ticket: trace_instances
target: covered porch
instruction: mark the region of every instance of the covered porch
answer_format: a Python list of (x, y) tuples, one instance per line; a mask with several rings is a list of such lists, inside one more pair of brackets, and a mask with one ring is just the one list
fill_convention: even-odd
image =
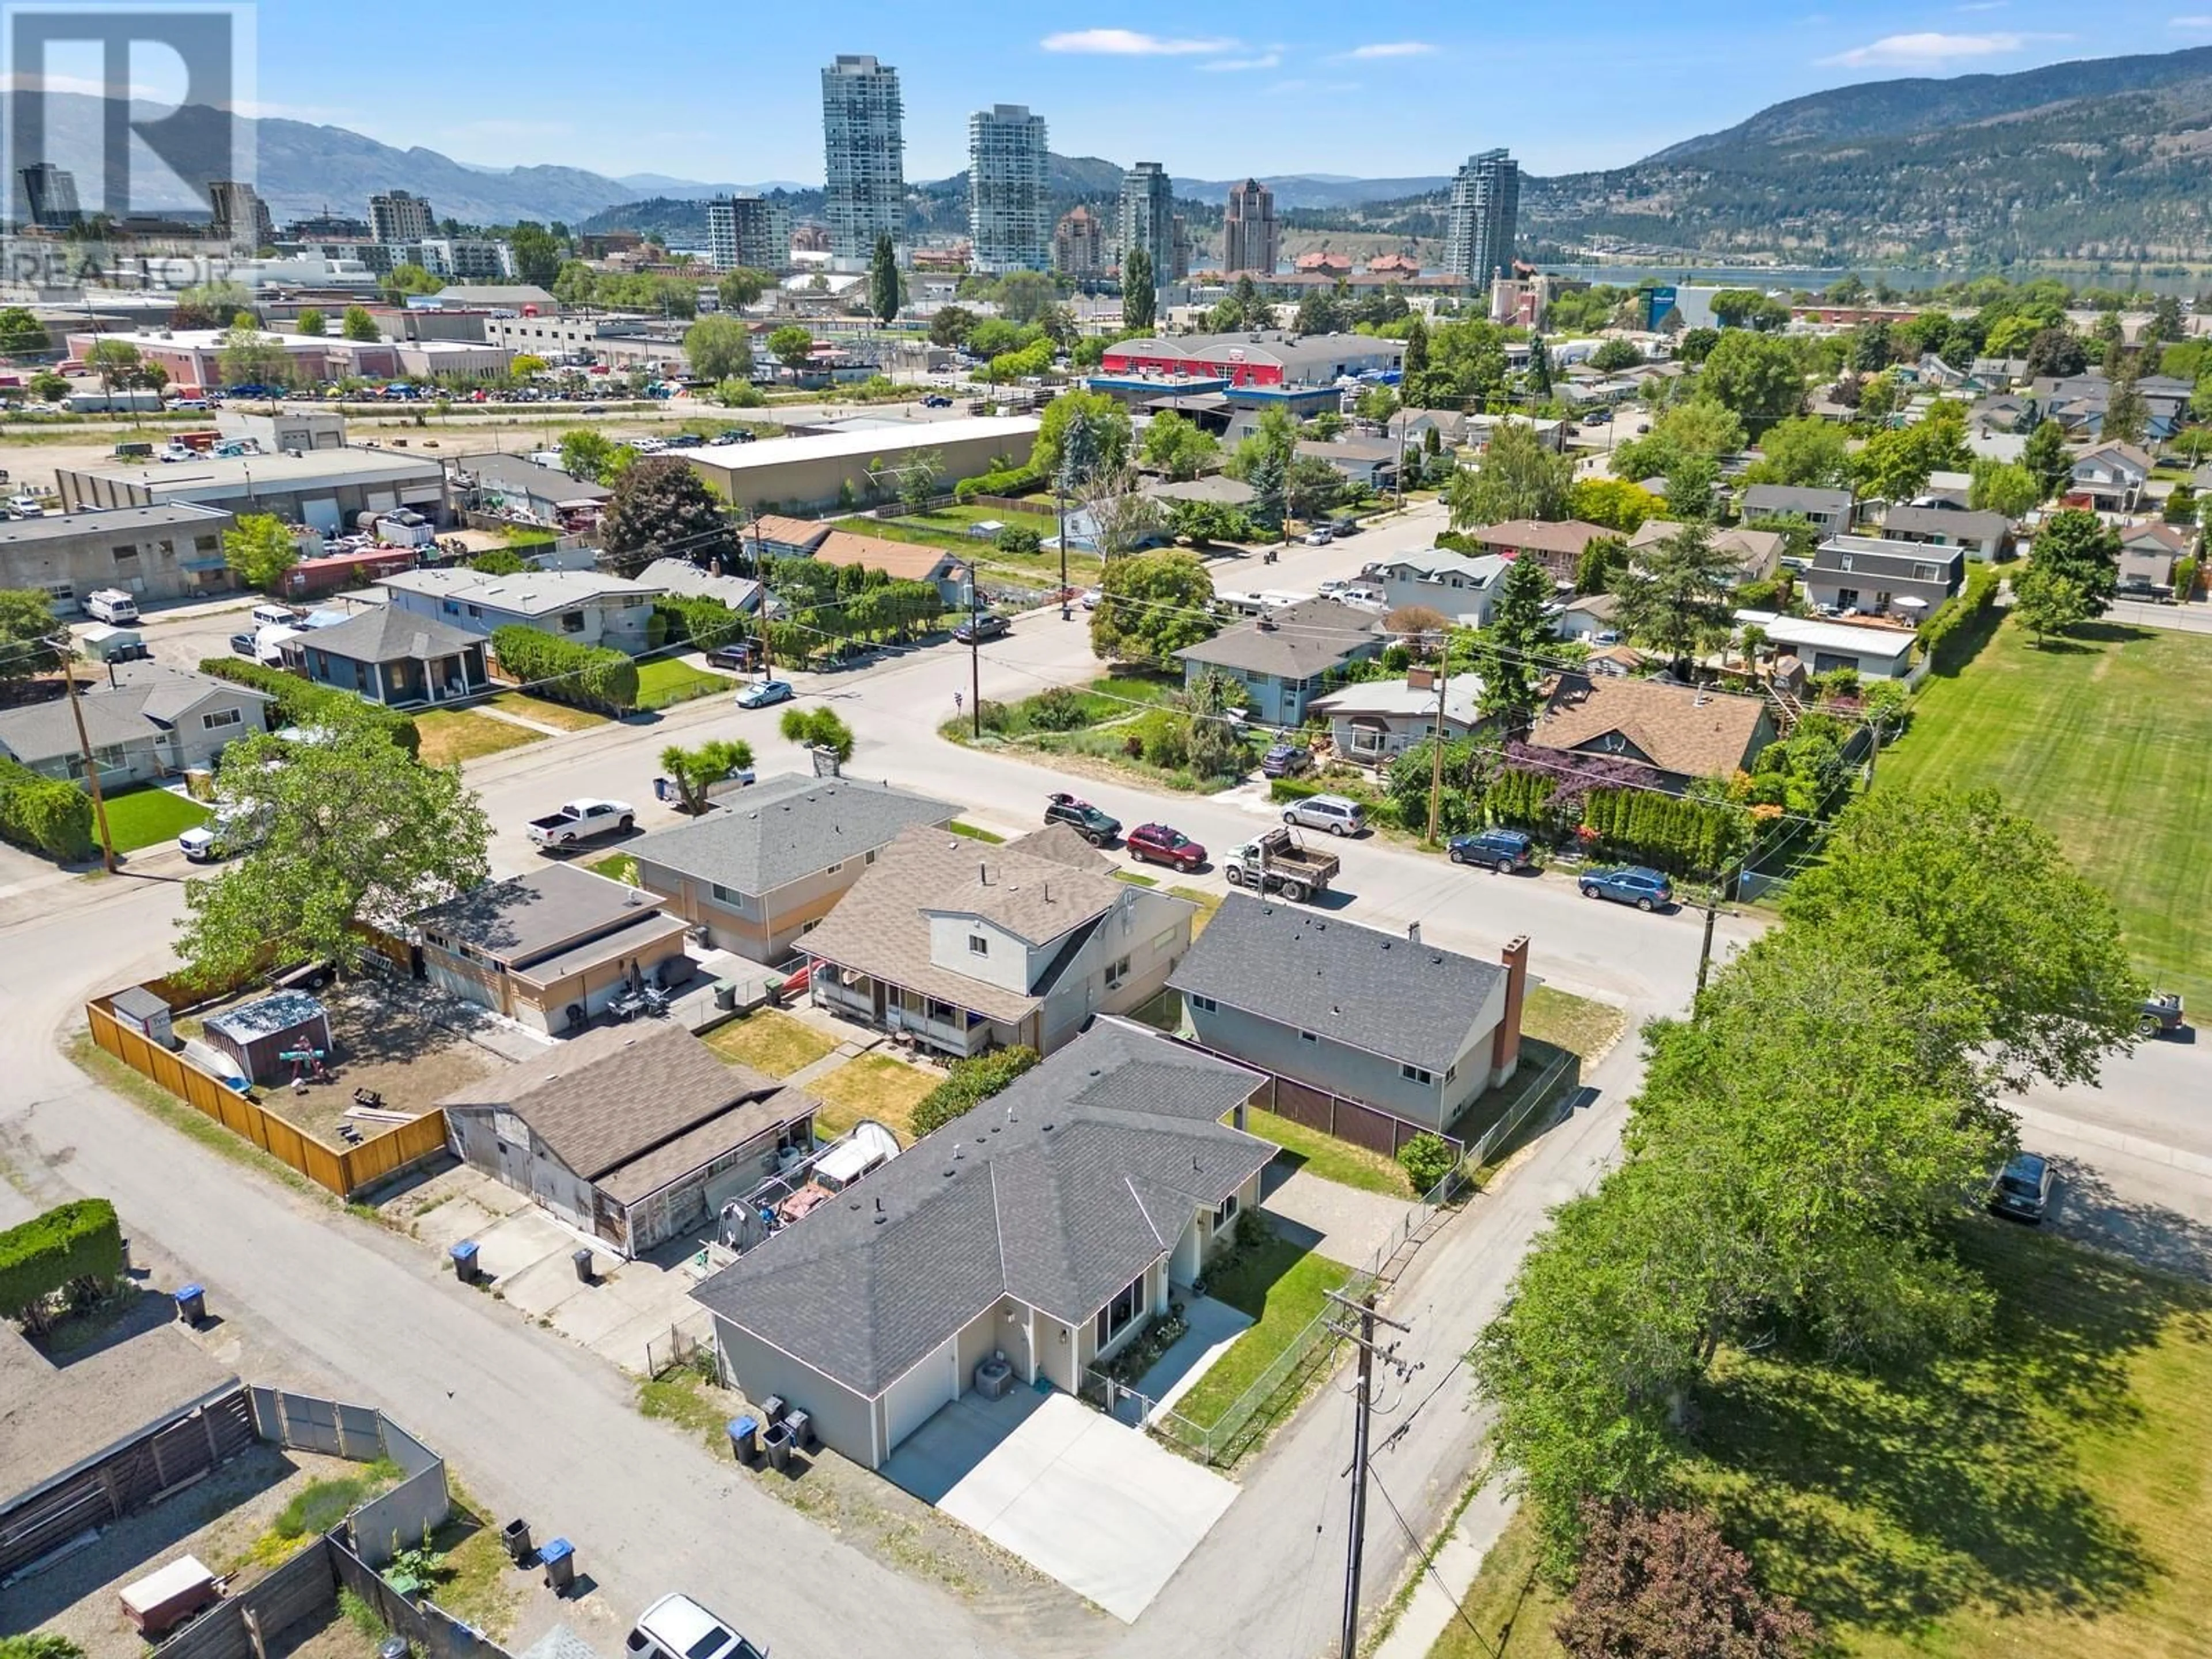
[(1023, 1043), (1036, 1046), (1036, 1006), (1016, 1022), (1004, 1021), (853, 968), (838, 966), (823, 959), (810, 979), (811, 993), (816, 1006), (874, 1029), (913, 1038), (916, 1042), (953, 1059), (974, 1057), (994, 1047)]

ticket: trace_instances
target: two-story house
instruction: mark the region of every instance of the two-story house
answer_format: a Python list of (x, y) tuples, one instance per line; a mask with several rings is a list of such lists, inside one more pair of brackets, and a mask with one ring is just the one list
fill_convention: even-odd
[(1960, 547), (1899, 542), (1863, 536), (1842, 536), (1822, 542), (1802, 580), (1804, 595), (1813, 605), (1869, 616), (1897, 615), (1915, 622), (1922, 620), (1958, 590), (1963, 580), (1964, 551)]
[(1930, 498), (1929, 502), (1892, 507), (1883, 514), (1881, 539), (1960, 549), (1968, 559), (1979, 562), (1992, 562), (2004, 556), (2011, 539), (2011, 523), (2002, 513), (1960, 507), (1942, 498)]
[(1486, 626), (1498, 587), (1512, 561), (1496, 555), (1469, 556), (1444, 549), (1393, 556), (1369, 568), (1390, 610), (1409, 605), (1425, 606), (1462, 625)]
[(1352, 662), (1378, 656), (1388, 643), (1376, 616), (1328, 599), (1315, 599), (1279, 608), (1227, 629), (1212, 638), (1174, 653), (1184, 667), (1187, 686), (1194, 686), (1207, 672), (1218, 672), (1243, 688), (1252, 719), (1266, 725), (1292, 727), (1303, 723), (1310, 701), (1326, 690), (1325, 677)]
[(2115, 441), (2095, 445), (2075, 457), (2065, 495), (2101, 512), (2129, 512), (2136, 509), (2154, 465), (2149, 453), (2132, 444)]
[(818, 924), (903, 830), (918, 824), (944, 828), (958, 814), (957, 805), (857, 779), (791, 774), (768, 777), (692, 821), (653, 832), (625, 848), (635, 861), (639, 886), (665, 901), (668, 910), (702, 929), (713, 945), (764, 963), (781, 963), (800, 935)]
[[(1738, 527), (1720, 529), (1711, 532), (1711, 546), (1734, 561), (1733, 585), (1739, 586), (1770, 580), (1777, 574), (1785, 538), (1780, 532)], [(1640, 556), (1681, 532), (1684, 526), (1679, 522), (1661, 519), (1647, 520), (1626, 542), (1632, 562), (1638, 562)]]
[(1093, 1014), (1130, 1011), (1157, 994), (1190, 943), (1194, 907), (1185, 901), (1114, 879), (1112, 862), (1058, 825), (997, 848), (929, 826), (913, 826), (890, 842), (821, 924), (797, 942), (813, 963), (811, 992), (816, 1004), (878, 1030), (906, 1033), (933, 1049), (957, 1058), (1018, 1043), (1048, 1054), (1068, 1042)]
[(83, 781), (87, 770), (76, 714), (81, 712), (104, 790), (115, 790), (217, 765), (222, 750), (234, 741), (269, 731), (275, 699), (250, 687), (145, 660), (110, 665), (110, 680), (85, 687), (74, 711), (61, 699), (0, 711), (0, 754), (50, 777)]
[(2119, 586), (2124, 593), (2172, 589), (2176, 563), (2192, 552), (2197, 544), (2194, 534), (2180, 527), (2156, 521), (2124, 526), (2120, 531), (2121, 546), (2118, 572)]
[(1418, 1132), (1447, 1133), (1486, 1089), (1510, 1079), (1517, 1067), (1528, 941), (1514, 940), (1499, 963), (1486, 962), (1423, 942), (1417, 924), (1403, 936), (1368, 928), (1328, 914), (1231, 892), (1168, 981), (1182, 995), (1187, 1022), (1200, 1045), (1277, 1077), (1273, 1110), (1391, 1154)]
[(1759, 484), (1747, 487), (1741, 503), (1741, 516), (1747, 523), (1766, 518), (1798, 517), (1809, 521), (1823, 537), (1846, 533), (1851, 526), (1854, 501), (1852, 491), (1844, 489)]
[(649, 584), (595, 572), (531, 570), (511, 575), (490, 576), (464, 568), (405, 571), (378, 579), (392, 606), (441, 621), (471, 634), (487, 636), (503, 626), (523, 626), (564, 637), (586, 647), (605, 647), (637, 655), (649, 647), (653, 601), (663, 591)]
[(1302, 459), (1318, 459), (1335, 470), (1346, 482), (1372, 490), (1389, 489), (1395, 484), (1399, 453), (1395, 440), (1341, 437), (1331, 441), (1300, 440), (1295, 453)]

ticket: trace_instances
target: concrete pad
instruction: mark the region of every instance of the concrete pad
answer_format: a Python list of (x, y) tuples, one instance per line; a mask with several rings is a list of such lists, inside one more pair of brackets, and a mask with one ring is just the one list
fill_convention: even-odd
[(501, 1219), (477, 1235), (479, 1267), (485, 1275), (495, 1280), (501, 1280), (557, 1252), (563, 1259), (583, 1242), (562, 1225), (533, 1208)]
[(1419, 1206), (1411, 1201), (1352, 1188), (1299, 1169), (1285, 1175), (1279, 1161), (1263, 1173), (1261, 1206), (1267, 1214), (1291, 1223), (1285, 1235), (1299, 1240), (1328, 1259), (1358, 1268), (1387, 1257), (1410, 1230)]
[(1136, 1393), (1152, 1402), (1147, 1423), (1173, 1407), (1255, 1322), (1251, 1317), (1231, 1305), (1209, 1297), (1194, 1297), (1183, 1308), (1188, 1332), (1161, 1355), (1134, 1384)]
[(501, 1218), (483, 1207), (472, 1196), (462, 1195), (451, 1198), (416, 1218), (413, 1223), (416, 1237), (442, 1256), (449, 1246), (464, 1239), (479, 1238)]
[(1065, 1395), (1018, 1389), (996, 1402), (970, 1394), (942, 1409), (904, 1443), (884, 1467), (884, 1474), (1127, 1623), (1139, 1617), (1237, 1495), (1234, 1484), (1159, 1447), (1146, 1436)]
[[(508, 1304), (532, 1317), (556, 1316), (562, 1306), (579, 1296), (590, 1293), (593, 1287), (577, 1279), (570, 1254), (580, 1246), (573, 1243), (568, 1249), (543, 1257), (500, 1279), (499, 1287)], [(601, 1270), (613, 1265), (614, 1259), (594, 1253), (595, 1267)]]

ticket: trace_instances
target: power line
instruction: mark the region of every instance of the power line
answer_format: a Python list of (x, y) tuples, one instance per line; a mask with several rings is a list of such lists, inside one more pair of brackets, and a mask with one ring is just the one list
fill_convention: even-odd
[(1467, 1613), (1460, 1596), (1450, 1590), (1436, 1567), (1433, 1554), (1414, 1532), (1378, 1475), (1370, 1472), (1370, 1479), (1419, 1559), (1425, 1572), (1452, 1607), (1455, 1617), (1472, 1632), (1486, 1653), (1499, 1659), (1500, 1651)]

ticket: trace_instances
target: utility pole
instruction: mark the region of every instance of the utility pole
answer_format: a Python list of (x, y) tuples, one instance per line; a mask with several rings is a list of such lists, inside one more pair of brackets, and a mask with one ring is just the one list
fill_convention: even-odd
[[(1357, 1331), (1333, 1323), (1328, 1328), (1358, 1347), (1349, 1529), (1339, 1659), (1358, 1659), (1360, 1585), (1363, 1559), (1371, 1417), (1373, 1365), (1378, 1352), (1375, 1328), (1379, 1322), (1403, 1334), (1409, 1327), (1376, 1314), (1374, 1291), (1370, 1287), (1357, 1304), (1336, 1291), (1327, 1292), (1329, 1301), (1359, 1317)], [(1385, 1364), (1404, 1376), (1411, 1370), (1395, 1358), (1395, 1345), (1379, 1351)]]
[(971, 669), (970, 704), (972, 736), (979, 741), (981, 734), (980, 684), (980, 635), (977, 624), (980, 615), (980, 593), (975, 567), (971, 561), (968, 568), (968, 586), (969, 597), (969, 615)]
[(1068, 588), (1068, 559), (1066, 503), (1067, 471), (1066, 459), (1065, 455), (1055, 478), (1055, 489), (1060, 573), (1060, 615), (1063, 622), (1070, 620), (1072, 616)]
[(1700, 952), (1696, 975), (1696, 994), (1701, 996), (1705, 988), (1715, 929), (1717, 902), (1717, 884), (1708, 892), (1705, 912)]
[(1445, 712), (1449, 672), (1449, 636), (1448, 631), (1443, 642), (1437, 676), (1437, 712), (1432, 741), (1432, 770), (1426, 840), (1432, 844), (1437, 841), (1440, 826), (1441, 789), (1445, 737)]
[(58, 652), (64, 677), (65, 692), (76, 727), (98, 829), (104, 870), (112, 874), (117, 871), (118, 861), (106, 812), (97, 759), (93, 750), (75, 682), (71, 647), (65, 635), (46, 642)]

